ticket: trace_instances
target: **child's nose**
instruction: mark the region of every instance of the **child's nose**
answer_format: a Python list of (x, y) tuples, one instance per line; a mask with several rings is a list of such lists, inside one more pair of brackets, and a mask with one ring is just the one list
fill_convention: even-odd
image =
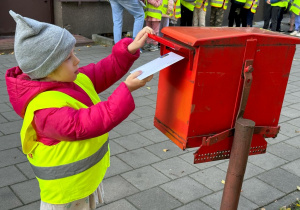
[(74, 65), (78, 65), (80, 61), (77, 56), (75, 56), (75, 60)]

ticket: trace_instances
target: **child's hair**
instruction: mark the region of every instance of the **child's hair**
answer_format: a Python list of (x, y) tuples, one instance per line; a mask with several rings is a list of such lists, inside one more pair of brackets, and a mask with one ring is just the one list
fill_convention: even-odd
[(29, 18), (24, 17), (10, 10), (9, 14), (13, 17), (17, 24), (16, 28), (14, 48), (15, 54), (16, 59), (18, 64), (24, 73), (28, 74), (31, 79), (40, 79), (45, 77), (55, 70), (68, 56), (75, 45), (76, 41), (73, 35), (65, 29), (54, 25), (42, 22), (37, 21)]

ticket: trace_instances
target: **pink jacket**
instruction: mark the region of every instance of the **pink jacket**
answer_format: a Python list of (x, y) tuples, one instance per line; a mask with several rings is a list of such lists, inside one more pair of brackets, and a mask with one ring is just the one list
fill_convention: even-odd
[[(44, 109), (36, 111), (33, 122), (37, 135), (37, 140), (46, 145), (54, 145), (62, 141), (70, 141), (87, 139), (102, 135), (112, 129), (128, 117), (135, 107), (134, 101), (131, 93), (123, 81), (107, 100), (94, 105), (87, 94), (78, 86), (74, 83), (54, 82), (43, 82), (30, 80), (28, 76), (22, 72), (18, 66), (7, 70), (5, 77), (6, 77), (7, 89), (10, 101), (16, 113), (23, 118), (28, 104), (36, 95), (42, 92), (50, 90), (60, 91), (69, 95), (88, 106), (90, 108), (76, 110), (69, 107)], [(88, 76), (91, 80), (97, 93), (102, 92), (124, 76), (138, 57), (140, 52), (138, 51), (133, 55), (127, 51), (127, 47), (132, 41), (132, 39), (126, 38), (118, 42), (112, 49), (112, 54), (95, 64), (93, 63), (83, 67), (79, 68), (80, 72)]]

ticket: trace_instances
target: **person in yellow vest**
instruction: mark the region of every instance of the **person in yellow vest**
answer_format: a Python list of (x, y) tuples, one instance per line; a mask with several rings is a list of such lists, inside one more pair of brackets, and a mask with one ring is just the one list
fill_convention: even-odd
[(242, 19), (242, 26), (245, 27), (252, 27), (253, 23), (253, 19), (254, 15), (256, 12), (259, 4), (259, 0), (247, 0), (245, 4), (243, 10), (246, 11), (242, 13), (245, 14), (241, 17)]
[(177, 21), (180, 17), (181, 19), (181, 5), (180, 0), (173, 0), (174, 2), (174, 6), (170, 15), (170, 21), (173, 25), (177, 25)]
[(140, 54), (139, 48), (143, 45), (149, 33), (153, 33), (152, 28), (146, 27), (139, 32), (134, 40), (125, 38), (116, 43), (112, 50), (112, 54), (98, 62), (79, 68), (78, 65), (80, 61), (75, 55), (74, 48), (76, 41), (72, 34), (66, 30), (57, 26), (27, 18), (10, 11), (11, 15), (17, 23), (16, 28), (14, 51), (16, 59), (19, 66), (8, 69), (5, 76), (10, 101), (16, 113), (24, 119), (20, 134), (23, 153), (26, 154), (40, 187), (41, 204), (40, 209), (45, 210), (50, 209), (54, 210), (95, 209), (97, 201), (103, 202), (103, 194), (102, 181), (110, 162), (110, 156), (108, 136), (108, 132), (128, 117), (135, 107), (131, 92), (143, 86), (152, 79), (152, 75), (142, 81), (136, 78), (142, 72), (137, 72), (130, 75), (117, 88), (106, 101), (101, 102), (98, 94), (109, 87), (125, 75)]
[(192, 26), (193, 24), (193, 13), (196, 2), (196, 0), (180, 0), (181, 6), (181, 13), (180, 26)]
[(224, 12), (227, 8), (228, 0), (211, 0), (211, 4), (210, 2), (211, 7), (210, 22), (210, 26), (213, 27), (213, 26), (220, 27), (222, 26), (223, 18), (224, 16)]
[(193, 26), (197, 26), (204, 27), (205, 25), (206, 9), (208, 4), (208, 0), (196, 0), (196, 4), (194, 9), (193, 18)]
[[(263, 29), (271, 29), (271, 31), (281, 31), (280, 26), (282, 18), (283, 12), (287, 7), (288, 5), (288, 0), (266, 0), (264, 6), (264, 24)], [(271, 19), (271, 23), (270, 25), (270, 21)]]
[(242, 13), (246, 12), (243, 9), (243, 8), (246, 2), (246, 0), (231, 0), (231, 5), (228, 18), (228, 27), (233, 27), (235, 21), (235, 23), (236, 27), (240, 27), (241, 21), (241, 17), (246, 15)]
[(300, 0), (294, 0), (290, 8), (290, 10), (293, 14), (295, 17), (295, 30), (291, 33), (289, 34), (295, 36), (300, 37)]
[[(159, 36), (159, 29), (162, 16), (162, 0), (146, 0), (145, 3), (145, 18), (146, 26), (147, 26), (153, 29), (155, 35)], [(147, 37), (146, 43), (143, 48), (145, 50), (153, 51), (157, 51), (158, 49), (158, 42), (152, 39), (148, 38)]]
[(161, 37), (164, 35), (161, 32), (162, 28), (170, 26), (169, 25), (169, 20), (173, 10), (174, 6), (174, 1), (172, 0), (163, 0), (162, 7), (162, 16), (159, 29), (159, 36)]

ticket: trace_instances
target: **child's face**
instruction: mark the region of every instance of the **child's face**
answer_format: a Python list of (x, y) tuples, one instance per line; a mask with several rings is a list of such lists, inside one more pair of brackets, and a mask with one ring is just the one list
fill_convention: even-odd
[(77, 79), (77, 74), (79, 73), (78, 69), (78, 65), (80, 61), (74, 54), (73, 49), (65, 61), (53, 72), (46, 77), (46, 81), (50, 81), (67, 82), (72, 82)]

